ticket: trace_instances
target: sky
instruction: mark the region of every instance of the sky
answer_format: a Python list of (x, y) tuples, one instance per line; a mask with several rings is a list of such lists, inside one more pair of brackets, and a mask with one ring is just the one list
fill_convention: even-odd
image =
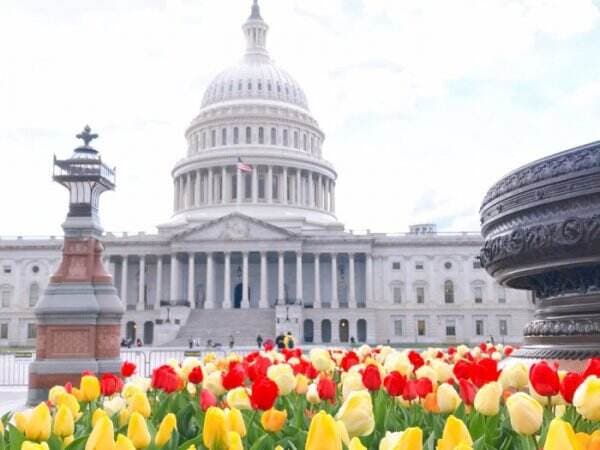
[[(262, 15), (270, 27), (267, 45), (273, 59), (294, 76), (307, 93), (310, 109), (326, 135), (322, 154), (337, 168), (337, 216), (349, 229), (404, 233), (414, 223), (436, 223), (440, 231), (479, 231), (478, 209), (487, 189), (504, 174), (537, 158), (600, 139), (600, 0), (260, 0)], [(214, 76), (241, 59), (246, 45), (240, 27), (250, 13), (251, 0), (1, 0), (0, 9), (0, 235), (59, 235), (67, 208), (67, 191), (51, 181), (53, 155), (66, 158), (77, 145), (75, 136), (88, 122), (101, 137), (94, 142), (104, 160), (117, 167), (117, 190), (101, 197), (101, 216), (106, 231), (155, 232), (155, 226), (170, 220), (173, 202), (171, 169), (186, 153), (184, 130), (198, 113), (204, 90)]]

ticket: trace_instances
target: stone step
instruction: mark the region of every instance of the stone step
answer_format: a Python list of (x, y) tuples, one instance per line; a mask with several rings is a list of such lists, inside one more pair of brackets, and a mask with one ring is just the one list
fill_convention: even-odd
[(204, 310), (191, 310), (186, 324), (182, 326), (175, 340), (169, 342), (166, 346), (187, 346), (191, 338), (199, 341), (200, 345), (205, 346), (210, 339), (213, 344), (220, 344), (224, 347), (229, 346), (230, 336), (234, 338), (235, 345), (255, 345), (257, 335), (260, 334), (265, 339), (275, 339), (275, 311), (271, 309), (258, 309)]

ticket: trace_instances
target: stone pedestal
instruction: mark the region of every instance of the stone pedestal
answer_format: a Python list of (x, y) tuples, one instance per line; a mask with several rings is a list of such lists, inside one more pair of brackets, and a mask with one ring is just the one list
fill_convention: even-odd
[(275, 308), (276, 324), (276, 335), (286, 334), (290, 331), (298, 343), (303, 340), (302, 330), (303, 316), (303, 311), (302, 306), (297, 304), (285, 305), (281, 305), (277, 304)]

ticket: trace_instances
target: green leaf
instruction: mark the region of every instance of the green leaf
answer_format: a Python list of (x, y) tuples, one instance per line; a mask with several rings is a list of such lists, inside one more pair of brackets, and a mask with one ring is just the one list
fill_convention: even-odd
[(267, 434), (263, 434), (250, 448), (250, 450), (269, 450), (274, 446), (271, 437)]
[(10, 450), (20, 450), (23, 442), (25, 441), (25, 437), (24, 433), (20, 432), (15, 426), (9, 424), (8, 430), (9, 438)]
[(89, 435), (85, 435), (76, 439), (68, 445), (65, 449), (66, 450), (84, 450), (85, 448), (86, 443), (89, 437)]
[(48, 439), (47, 443), (49, 447), (50, 450), (62, 450), (63, 446), (63, 442), (58, 436), (54, 435), (53, 435)]
[(187, 450), (191, 445), (195, 445), (198, 448), (203, 448), (202, 437), (201, 435), (182, 443), (183, 444), (179, 445), (178, 450)]

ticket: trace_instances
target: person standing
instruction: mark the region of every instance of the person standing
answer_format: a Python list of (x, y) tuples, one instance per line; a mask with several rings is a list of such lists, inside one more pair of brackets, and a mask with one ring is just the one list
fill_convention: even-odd
[(235, 344), (233, 335), (230, 335), (229, 338), (229, 346), (231, 350), (234, 346), (234, 344)]
[(262, 336), (259, 334), (258, 333), (256, 340), (259, 351), (262, 348), (263, 340)]

